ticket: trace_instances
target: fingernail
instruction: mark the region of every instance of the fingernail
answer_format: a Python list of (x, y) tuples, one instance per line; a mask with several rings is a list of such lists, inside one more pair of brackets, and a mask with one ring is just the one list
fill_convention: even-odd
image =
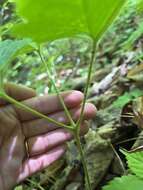
[(65, 102), (68, 106), (73, 107), (78, 106), (82, 101), (84, 96), (83, 93), (82, 93), (79, 91), (72, 91), (70, 94), (65, 97)]

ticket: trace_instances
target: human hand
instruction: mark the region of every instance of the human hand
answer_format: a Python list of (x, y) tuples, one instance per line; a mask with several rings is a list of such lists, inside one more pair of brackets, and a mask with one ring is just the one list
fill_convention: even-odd
[[(43, 119), (38, 118), (30, 113), (24, 111), (15, 107), (0, 99), (0, 190), (11, 190), (14, 186), (33, 174), (47, 167), (62, 156), (65, 151), (65, 143), (72, 138), (71, 134), (64, 129), (60, 128), (52, 123), (49, 123)], [(34, 91), (25, 87), (11, 84), (7, 84), (5, 87), (7, 94), (17, 100), (22, 102), (28, 106), (60, 122), (68, 124), (68, 120), (61, 105), (57, 96), (55, 95), (50, 96), (46, 95), (42, 97), (37, 97)], [(80, 105), (82, 101), (83, 97), (83, 93), (76, 91), (62, 93), (62, 96), (66, 105), (70, 111), (73, 119), (77, 121), (80, 114)], [(84, 115), (84, 120), (92, 119), (95, 115), (96, 109), (92, 104), (86, 104)], [(88, 126), (83, 122), (81, 129), (81, 134), (85, 134), (88, 130)], [(28, 146), (28, 156), (26, 151), (25, 141)]]

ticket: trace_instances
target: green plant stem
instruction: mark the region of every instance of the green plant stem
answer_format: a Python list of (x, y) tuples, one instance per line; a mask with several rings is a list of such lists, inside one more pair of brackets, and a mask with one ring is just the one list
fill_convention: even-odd
[(71, 124), (71, 127), (72, 125), (74, 129), (76, 126), (76, 125), (72, 118), (70, 113), (67, 108), (61, 95), (60, 94), (59, 90), (58, 89), (55, 84), (55, 80), (54, 82), (52, 75), (50, 71), (50, 69), (46, 63), (46, 62), (41, 52), (41, 51), (40, 47), (38, 53), (40, 57), (43, 64), (45, 65), (47, 72), (48, 75), (55, 90), (57, 94), (60, 101), (60, 103), (61, 103), (68, 118)]
[(82, 106), (81, 111), (80, 117), (77, 123), (76, 127), (78, 131), (79, 132), (80, 132), (80, 128), (83, 118), (84, 114), (84, 110), (88, 94), (88, 91), (90, 83), (92, 71), (92, 68), (95, 61), (96, 55), (95, 57), (96, 49), (96, 44), (94, 41), (93, 48), (91, 57), (88, 73), (87, 80), (84, 92), (84, 97)]
[(3, 83), (4, 85), (3, 81), (4, 75), (3, 77), (3, 72), (0, 72), (0, 91), (3, 92), (4, 91), (3, 88), (4, 90)]
[(86, 190), (92, 190), (91, 187), (90, 180), (88, 172), (87, 165), (85, 158), (84, 152), (80, 141), (80, 137), (78, 132), (76, 130), (74, 134), (78, 150), (80, 154), (83, 167), (84, 171), (85, 178), (85, 182)]
[(78, 150), (80, 154), (81, 159), (83, 166), (85, 177), (85, 182), (86, 188), (87, 190), (91, 190), (91, 187), (90, 180), (88, 172), (86, 160), (85, 159), (84, 154), (80, 140), (80, 128), (82, 120), (83, 120), (84, 110), (87, 98), (89, 86), (90, 85), (90, 81), (91, 77), (93, 64), (95, 60), (96, 43), (93, 44), (93, 49), (90, 63), (88, 73), (87, 81), (86, 86), (84, 92), (84, 98), (82, 106), (81, 111), (80, 117), (76, 125), (72, 118), (63, 100), (63, 99), (60, 94), (57, 88), (50, 72), (50, 69), (46, 63), (46, 62), (43, 56), (42, 55), (40, 49), (39, 52), (38, 52), (41, 59), (41, 60), (46, 67), (48, 75), (55, 90), (64, 109), (66, 114), (69, 119), (71, 124), (73, 127), (71, 131), (74, 135), (77, 145)]
[(30, 184), (34, 185), (35, 188), (39, 188), (41, 190), (45, 190), (41, 185), (33, 180), (27, 179), (26, 180), (26, 181), (32, 183)]
[(96, 44), (95, 42), (93, 45), (93, 47), (92, 54), (89, 67), (87, 79), (86, 86), (84, 92), (84, 98), (82, 106), (81, 111), (80, 117), (76, 125), (75, 133), (74, 133), (77, 145), (81, 158), (81, 159), (83, 166), (85, 176), (86, 188), (87, 190), (91, 190), (91, 187), (89, 175), (87, 167), (86, 159), (85, 158), (82, 147), (80, 140), (79, 133), (80, 135), (80, 128), (83, 118), (84, 114), (84, 110), (88, 94), (88, 91), (90, 83), (92, 71), (92, 68), (95, 61)]
[(15, 106), (20, 108), (33, 114), (34, 115), (44, 119), (47, 120), (47, 121), (57, 125), (66, 129), (70, 131), (73, 131), (73, 128), (70, 126), (68, 126), (62, 123), (58, 122), (55, 120), (35, 110), (29, 107), (22, 103), (17, 101), (6, 94), (4, 93), (0, 93), (0, 96), (7, 101), (12, 104), (15, 105)]

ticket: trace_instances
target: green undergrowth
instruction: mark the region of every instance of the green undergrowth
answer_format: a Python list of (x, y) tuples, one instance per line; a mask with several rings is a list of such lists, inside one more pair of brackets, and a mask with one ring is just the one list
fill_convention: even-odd
[(142, 190), (143, 186), (143, 151), (138, 152), (130, 153), (127, 152), (122, 150), (121, 152), (125, 155), (127, 161), (128, 169), (128, 175), (122, 176), (123, 177), (118, 177), (112, 180), (109, 184), (104, 187), (103, 186), (103, 190)]

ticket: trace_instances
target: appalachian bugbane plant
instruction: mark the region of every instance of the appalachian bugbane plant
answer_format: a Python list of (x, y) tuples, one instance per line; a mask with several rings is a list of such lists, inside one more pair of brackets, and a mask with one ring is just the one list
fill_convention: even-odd
[[(81, 144), (79, 134), (80, 127), (83, 117), (83, 113), (87, 97), (88, 89), (90, 82), (91, 75), (93, 63), (95, 62), (96, 46), (97, 48), (98, 43), (102, 36), (113, 22), (118, 15), (121, 9), (127, 0), (71, 0), (73, 1), (65, 0), (34, 0), (36, 1), (28, 0), (13, 0), (16, 4), (17, 9), (17, 13), (21, 16), (23, 22), (14, 25), (11, 30), (11, 34), (17, 38), (24, 39), (11, 41), (1, 42), (0, 55), (0, 60), (4, 60), (0, 63), (1, 81), (1, 97), (21, 108), (33, 113), (34, 114), (49, 121), (57, 124), (60, 126), (65, 128), (74, 134), (77, 145), (81, 158), (83, 165), (85, 176), (85, 186), (86, 190), (91, 190), (91, 186), (90, 181), (83, 150)], [(93, 40), (93, 49), (90, 60), (86, 86), (84, 93), (84, 98), (82, 106), (81, 113), (80, 117), (77, 123), (74, 122), (60, 95), (58, 90), (52, 77), (52, 74), (45, 60), (40, 47), (45, 42), (57, 39), (59, 38), (70, 37), (77, 34), (81, 34), (82, 33), (89, 35)], [(68, 126), (62, 123), (60, 123), (18, 102), (7, 95), (3, 90), (3, 78), (5, 74), (5, 68), (7, 68), (12, 58), (17, 55), (21, 49), (25, 49), (27, 51), (27, 46), (30, 46), (36, 50), (40, 57), (43, 64), (44, 64), (50, 79), (55, 90), (64, 108), (66, 114), (70, 121), (70, 125)], [(31, 46), (31, 41), (22, 38), (29, 38), (36, 42), (38, 46)], [(6, 47), (5, 48), (5, 53), (3, 54), (2, 46)], [(14, 45), (17, 48), (13, 48)]]

